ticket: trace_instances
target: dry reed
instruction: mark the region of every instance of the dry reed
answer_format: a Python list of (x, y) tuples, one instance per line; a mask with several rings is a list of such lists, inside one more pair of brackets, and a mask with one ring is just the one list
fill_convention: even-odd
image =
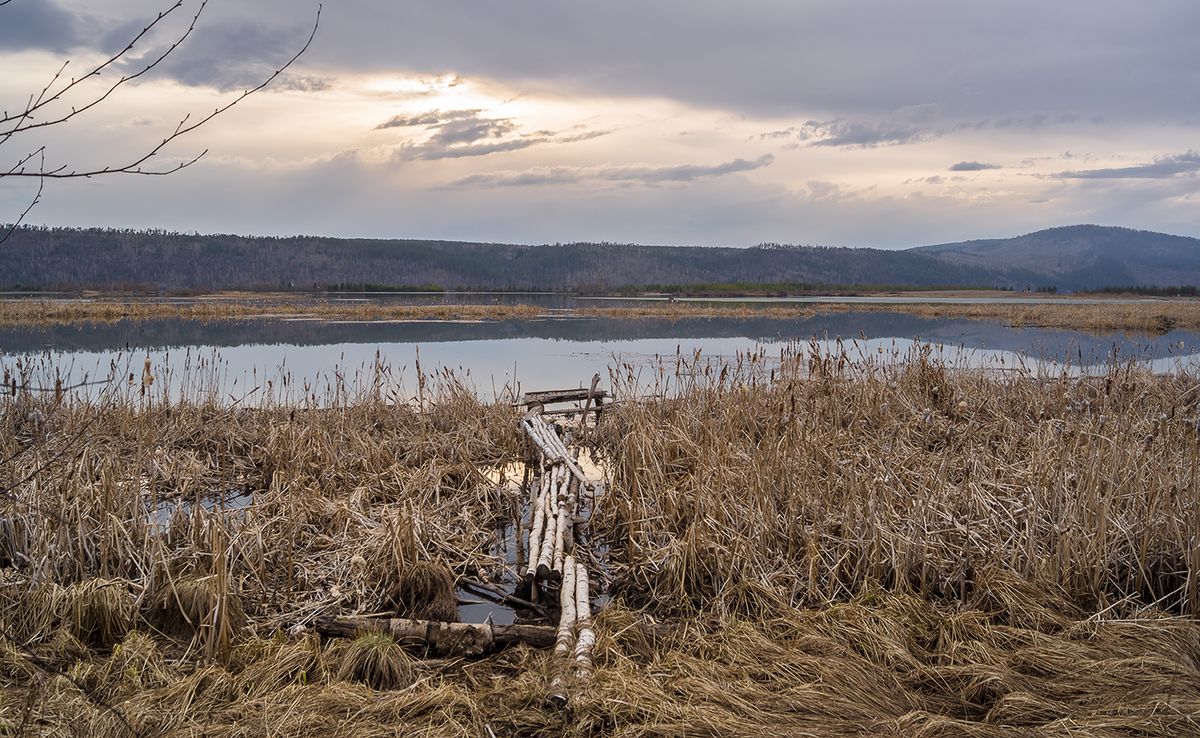
[(181, 319), (206, 321), (263, 318), (307, 319), (326, 321), (480, 321), (537, 319), (546, 315), (614, 318), (618, 319), (747, 318), (791, 319), (846, 312), (880, 312), (909, 314), (929, 318), (959, 318), (995, 321), (1018, 327), (1037, 327), (1097, 331), (1128, 331), (1156, 335), (1175, 330), (1200, 330), (1200, 300), (1172, 299), (1109, 301), (1093, 304), (1076, 304), (1062, 301), (999, 303), (784, 303), (660, 302), (631, 305), (614, 304), (553, 311), (531, 304), (449, 304), (399, 305), (364, 302), (347, 303), (301, 300), (287, 295), (242, 295), (202, 301), (165, 302), (104, 298), (74, 300), (0, 299), (0, 325), (27, 326), (164, 319)]
[(171, 402), (135, 391), (96, 398), (0, 398), (0, 624), (0, 733), (127, 736), (124, 719), (141, 735), (861, 736), (1175, 736), (1200, 734), (1199, 471), (1200, 377), (1152, 375), (1126, 364), (1086, 377), (956, 370), (917, 353), (901, 365), (852, 357), (851, 350), (795, 347), (774, 361), (754, 353), (726, 366), (680, 356), (647, 386), (622, 370), (612, 378), (620, 402), (585, 434), (611, 473), (584, 531), (600, 560), (594, 585), (617, 595), (594, 615), (594, 670), (565, 713), (546, 707), (548, 653), (520, 647), (476, 661), (417, 662), (386, 637), (322, 642), (304, 627), (321, 615), (374, 612), (395, 587), (444, 594), (447, 571), (501, 582), (500, 524), (512, 517), (513, 501), (486, 472), (521, 459), (524, 448), (511, 398), (487, 405), (448, 377), (430, 379), (417, 407), (392, 404), (369, 390), (331, 404), (243, 408), (215, 402)]

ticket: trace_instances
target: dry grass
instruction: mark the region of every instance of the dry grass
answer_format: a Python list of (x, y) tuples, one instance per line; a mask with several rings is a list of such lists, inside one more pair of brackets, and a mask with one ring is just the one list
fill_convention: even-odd
[(389, 610), (399, 617), (443, 621), (457, 621), (457, 599), (455, 593), (455, 575), (444, 563), (419, 561), (406, 565), (392, 576), (390, 572), (384, 572), (385, 591), (382, 610)]
[[(1170, 300), (1114, 302), (1081, 305), (1062, 302), (987, 304), (922, 303), (892, 304), (868, 303), (746, 304), (707, 302), (664, 302), (636, 305), (610, 305), (580, 308), (558, 314), (627, 319), (664, 318), (808, 318), (822, 314), (846, 312), (881, 312), (910, 314), (930, 318), (959, 318), (995, 321), (1018, 327), (1038, 327), (1102, 331), (1130, 331), (1155, 335), (1174, 330), (1200, 330), (1200, 300), (1174, 299)], [(372, 303), (337, 303), (301, 300), (285, 295), (230, 295), (208, 301), (152, 302), (106, 298), (71, 301), (23, 299), (0, 300), (0, 326), (30, 326), (176, 318), (202, 321), (256, 318), (265, 316), (333, 321), (477, 321), (538, 319), (548, 311), (535, 305), (513, 304), (473, 305), (392, 305)]]
[(413, 679), (412, 659), (391, 635), (379, 633), (362, 634), (344, 646), (339, 656), (338, 678), (343, 681), (359, 682), (377, 690), (390, 690), (409, 686)]
[[(446, 608), (447, 572), (497, 580), (505, 563), (494, 547), (516, 502), (482, 472), (522, 457), (516, 410), (506, 403), (482, 404), (453, 380), (430, 381), (421, 408), (388, 404), (368, 392), (326, 408), (301, 405), (244, 409), (213, 403), (172, 403), (131, 393), (96, 399), (0, 398), (0, 489), (10, 486), (0, 516), (0, 734), (128, 736), (112, 704), (140, 735), (239, 736), (393, 735), (658, 736), (1200, 736), (1200, 605), (1198, 376), (1152, 376), (1127, 365), (1085, 378), (952, 371), (918, 354), (899, 367), (799, 349), (772, 363), (755, 356), (723, 368), (686, 360), (660, 374), (654, 398), (632, 399), (629, 377), (613, 378), (622, 403), (588, 434), (612, 475), (586, 530), (605, 560), (596, 570), (618, 597), (597, 614), (596, 668), (592, 682), (575, 686), (569, 711), (547, 708), (548, 654), (522, 647), (476, 661), (420, 662), (378, 635), (337, 642), (286, 630), (326, 614), (376, 612), (381, 604)], [(149, 512), (161, 499), (187, 501), (161, 524)], [(233, 490), (250, 495), (248, 507), (213, 502)]]
[(108, 323), (123, 320), (185, 319), (206, 321), (254, 318), (266, 316), (301, 319), (373, 321), (408, 320), (468, 321), (534, 318), (546, 311), (527, 305), (390, 305), (384, 304), (312, 302), (285, 296), (252, 297), (241, 297), (208, 301), (151, 302), (134, 299), (41, 300), (37, 299), (0, 300), (0, 325), (23, 326), (86, 323)]

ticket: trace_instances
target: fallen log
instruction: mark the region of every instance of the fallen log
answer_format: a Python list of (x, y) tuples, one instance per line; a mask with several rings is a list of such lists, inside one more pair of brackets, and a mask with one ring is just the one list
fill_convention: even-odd
[(567, 556), (564, 565), (562, 585), (560, 592), (560, 618), (551, 665), (551, 672), (549, 702), (558, 707), (564, 707), (569, 699), (567, 686), (570, 675), (569, 666), (572, 653), (574, 649), (577, 593), (575, 584), (576, 570), (575, 562), (573, 556)]
[(533, 516), (529, 537), (528, 568), (525, 575), (526, 583), (531, 586), (536, 579), (536, 575), (540, 558), (546, 524), (545, 516), (546, 500), (553, 490), (553, 480), (557, 473), (558, 467), (543, 467), (539, 482), (539, 492), (532, 502)]
[(578, 625), (574, 654), (576, 665), (575, 676), (582, 681), (589, 679), (594, 668), (594, 663), (592, 654), (595, 641), (595, 634), (591, 622), (591, 615), (589, 581), (586, 566), (579, 561), (576, 565), (576, 618)]
[(556, 643), (556, 629), (549, 626), (516, 624), (512, 625), (457, 623), (396, 618), (385, 618), (358, 616), (343, 616), (318, 619), (314, 624), (315, 630), (324, 637), (352, 637), (371, 632), (391, 634), (401, 645), (424, 649), (428, 655), (440, 657), (481, 656), (518, 644), (544, 649)]

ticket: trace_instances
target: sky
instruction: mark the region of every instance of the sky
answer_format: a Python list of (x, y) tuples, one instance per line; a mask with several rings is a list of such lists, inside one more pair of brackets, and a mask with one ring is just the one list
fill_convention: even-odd
[[(593, 241), (739, 246), (768, 242), (895, 248), (968, 239), (1012, 236), (1055, 225), (1096, 222), (1200, 237), (1200, 4), (1193, 0), (1036, 0), (631, 1), (326, 0), (314, 42), (300, 60), (269, 86), (163, 150), (149, 164), (162, 170), (206, 152), (196, 164), (166, 177), (127, 175), (49, 181), (26, 221), (34, 224), (171, 229), (185, 232), (440, 239), (530, 243)], [(156, 67), (63, 124), (0, 137), (0, 173), (44, 145), (46, 168), (80, 169), (125, 164), (152, 149), (187, 116), (194, 121), (262, 81), (301, 47), (312, 28), (318, 4), (304, 0), (208, 0), (190, 35)], [(173, 0), (13, 0), (0, 7), (0, 107), (12, 113), (41, 91), (68, 60), (56, 88), (121, 50)], [(78, 84), (46, 113), (80, 107), (163, 52), (185, 32), (201, 3), (186, 0), (102, 74)], [(13, 221), (38, 189), (36, 180), (0, 176), (0, 222)]]

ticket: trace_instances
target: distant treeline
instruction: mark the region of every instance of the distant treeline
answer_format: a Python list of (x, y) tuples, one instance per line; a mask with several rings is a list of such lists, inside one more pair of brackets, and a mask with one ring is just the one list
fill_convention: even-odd
[[(646, 294), (656, 294), (693, 297), (745, 296), (780, 297), (815, 295), (829, 295), (852, 296), (868, 293), (889, 292), (909, 292), (927, 289), (923, 286), (907, 284), (850, 284), (828, 283), (790, 283), (718, 282), (714, 283), (632, 285), (613, 290), (583, 288), (579, 291), (585, 294), (617, 294), (627, 296)], [(939, 285), (939, 289), (954, 290), (976, 290), (983, 289), (1012, 290), (1007, 286), (978, 285)]]
[(532, 290), (556, 291), (613, 290), (633, 285), (756, 285), (764, 283), (796, 285), (890, 285), (905, 288), (1000, 284), (1009, 280), (978, 267), (957, 265), (915, 252), (811, 246), (786, 247), (774, 244), (748, 248), (659, 247), (613, 243), (579, 243), (532, 246), (506, 244), (408, 240), (339, 239), (316, 237), (253, 237), (128, 230), (20, 227), (0, 249), (0, 288), (182, 290), (250, 289), (265, 290), (394, 289), (398, 286), (436, 286), (440, 289)]
[[(749, 248), (661, 247), (609, 242), (530, 245), (422, 240), (345, 239), (318, 237), (255, 237), (133, 230), (19, 227), (0, 248), (0, 289), (109, 289), (169, 291), (209, 291), (226, 289), (320, 291), (466, 290), (619, 293), (658, 291), (673, 294), (803, 294), (817, 292), (998, 287), (1042, 292), (1096, 290), (1154, 295), (1194, 295), (1200, 280), (1200, 239), (1098, 226), (1074, 226), (1044, 230), (1015, 238), (974, 241), (901, 250), (860, 249), (768, 243)], [(1183, 286), (1161, 287), (1169, 280)]]
[(1200, 288), (1194, 285), (1180, 285), (1178, 286), (1108, 286), (1093, 291), (1108, 294), (1133, 294), (1151, 296), (1178, 297), (1193, 297), (1200, 296)]

